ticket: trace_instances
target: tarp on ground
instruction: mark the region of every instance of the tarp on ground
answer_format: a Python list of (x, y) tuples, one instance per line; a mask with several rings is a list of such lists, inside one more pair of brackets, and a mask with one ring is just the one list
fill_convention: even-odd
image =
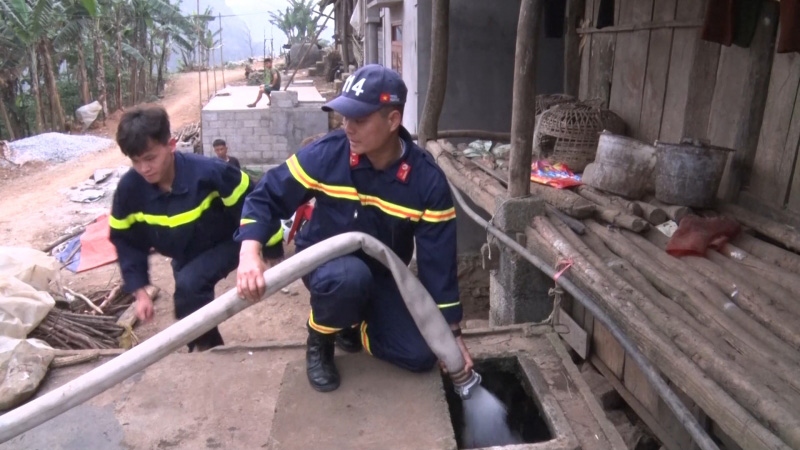
[(81, 235), (70, 240), (55, 257), (69, 270), (76, 273), (82, 272), (117, 261), (117, 252), (110, 240), (109, 216), (104, 214), (96, 219)]

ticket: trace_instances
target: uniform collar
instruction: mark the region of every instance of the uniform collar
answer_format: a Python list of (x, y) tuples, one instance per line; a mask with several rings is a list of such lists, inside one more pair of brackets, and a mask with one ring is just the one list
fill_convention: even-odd
[[(411, 167), (407, 161), (410, 154), (413, 143), (410, 133), (402, 126), (400, 126), (399, 135), (403, 151), (400, 158), (383, 171), (379, 171), (387, 178), (387, 181), (396, 181), (406, 183)], [(367, 157), (350, 152), (350, 164), (351, 170), (374, 169)]]

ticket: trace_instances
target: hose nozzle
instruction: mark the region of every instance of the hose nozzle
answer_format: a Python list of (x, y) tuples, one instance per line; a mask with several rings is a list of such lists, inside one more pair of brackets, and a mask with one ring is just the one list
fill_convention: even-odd
[(480, 375), (472, 369), (468, 372), (460, 372), (452, 376), (455, 391), (463, 401), (470, 398), (475, 387), (481, 384), (482, 379)]

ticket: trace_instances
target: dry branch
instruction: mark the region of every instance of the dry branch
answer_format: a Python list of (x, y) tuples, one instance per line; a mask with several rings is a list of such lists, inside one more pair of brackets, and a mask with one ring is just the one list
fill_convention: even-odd
[(643, 217), (643, 209), (637, 202), (624, 199), (624, 198), (608, 194), (602, 192), (585, 185), (576, 188), (577, 193), (587, 199), (605, 207), (616, 209), (621, 212), (635, 216)]
[(649, 203), (638, 201), (637, 203), (641, 207), (643, 212), (642, 216), (650, 223), (654, 225), (659, 225), (667, 221), (669, 218), (668, 214), (662, 209), (656, 206)]
[(680, 223), (681, 219), (688, 214), (692, 213), (691, 209), (685, 206), (671, 205), (666, 204), (659, 201), (655, 199), (651, 199), (649, 202), (650, 204), (659, 208), (665, 212), (668, 216), (671, 219), (677, 223)]

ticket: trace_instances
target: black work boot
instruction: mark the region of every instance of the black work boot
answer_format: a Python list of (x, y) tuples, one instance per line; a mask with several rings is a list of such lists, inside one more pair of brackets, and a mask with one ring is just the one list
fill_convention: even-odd
[(344, 328), (336, 334), (335, 342), (336, 346), (349, 353), (354, 353), (359, 352), (362, 348), (361, 335), (359, 327), (351, 327), (349, 328)]
[(326, 335), (309, 328), (309, 334), (307, 342), (306, 360), (307, 364), (307, 375), (309, 382), (314, 389), (320, 392), (329, 392), (338, 388), (340, 384), (340, 377), (337, 369), (334, 363), (334, 335)]

